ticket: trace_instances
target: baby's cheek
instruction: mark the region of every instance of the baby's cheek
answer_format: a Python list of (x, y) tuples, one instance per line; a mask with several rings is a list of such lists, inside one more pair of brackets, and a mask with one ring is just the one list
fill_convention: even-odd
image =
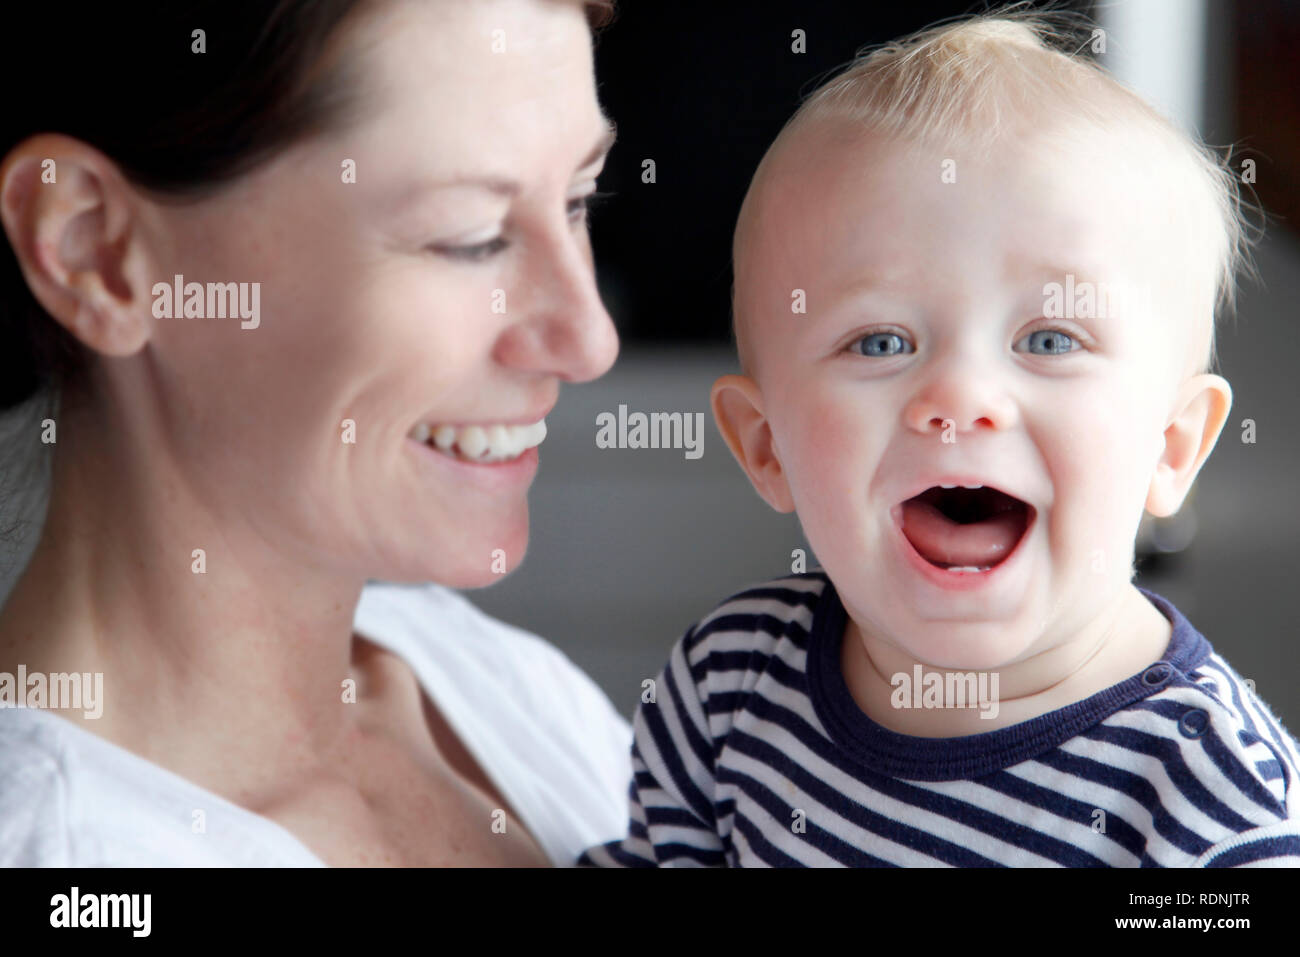
[(1135, 531), (1150, 476), (1144, 453), (1150, 444), (1143, 424), (1147, 416), (1123, 389), (1108, 393), (1098, 390), (1075, 404), (1067, 426), (1059, 432), (1051, 453), (1054, 488), (1053, 529), (1059, 558), (1082, 562), (1088, 575), (1127, 575)]
[(789, 471), (798, 475), (799, 482), (807, 491), (835, 497), (845, 503), (864, 496), (874, 476), (876, 456), (872, 452), (877, 440), (868, 417), (858, 403), (823, 400), (807, 404), (791, 434), (793, 450)]
[(787, 402), (774, 426), (778, 450), (802, 528), (821, 559), (833, 561), (836, 554), (860, 554), (863, 547), (862, 525), (875, 467), (863, 459), (870, 440), (862, 433), (861, 411), (822, 398), (805, 396), (801, 402)]

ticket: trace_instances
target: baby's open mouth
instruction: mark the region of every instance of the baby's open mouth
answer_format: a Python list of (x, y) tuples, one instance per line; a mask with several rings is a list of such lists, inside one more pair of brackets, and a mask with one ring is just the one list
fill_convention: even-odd
[(919, 555), (938, 568), (972, 572), (985, 571), (998, 565), (1012, 553), (1034, 518), (1033, 506), (991, 487), (983, 486), (976, 488), (934, 486), (901, 503), (900, 529)]

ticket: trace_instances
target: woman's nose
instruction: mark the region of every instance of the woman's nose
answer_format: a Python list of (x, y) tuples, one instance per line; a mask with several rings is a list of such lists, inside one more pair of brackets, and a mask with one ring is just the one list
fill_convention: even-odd
[(995, 373), (974, 363), (958, 359), (944, 363), (933, 370), (905, 407), (904, 412), (905, 424), (913, 430), (924, 434), (953, 429), (960, 433), (982, 429), (1003, 430), (1013, 427), (1018, 421), (1017, 406)]
[(510, 325), (497, 344), (496, 359), (506, 365), (553, 374), (565, 381), (582, 382), (600, 377), (614, 364), (619, 348), (617, 332), (597, 288), (589, 244), (584, 236), (571, 232), (547, 244), (547, 250), (532, 257), (513, 290), (524, 316)]

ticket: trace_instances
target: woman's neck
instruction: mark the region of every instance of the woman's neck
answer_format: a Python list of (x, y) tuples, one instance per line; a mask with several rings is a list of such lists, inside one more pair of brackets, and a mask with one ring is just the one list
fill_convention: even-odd
[(309, 554), (291, 554), (267, 541), (235, 511), (224, 514), (206, 507), (166, 456), (145, 450), (115, 423), (91, 420), (86, 414), (62, 414), (49, 508), (40, 543), (0, 613), (0, 672), (86, 672), (103, 674), (103, 711), (97, 720), (75, 710), (58, 713), (104, 737), (201, 782), (220, 760), (223, 779), (254, 790), (266, 784), (255, 775), (311, 765), (348, 731), (353, 717), (343, 698), (348, 678), (364, 683), (364, 674), (353, 669), (352, 617), (363, 583), (330, 572)]

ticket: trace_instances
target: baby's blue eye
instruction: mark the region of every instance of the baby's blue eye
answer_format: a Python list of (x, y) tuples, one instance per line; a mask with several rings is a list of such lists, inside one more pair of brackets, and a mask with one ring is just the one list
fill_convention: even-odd
[(887, 357), (914, 351), (912, 344), (895, 333), (872, 333), (854, 342), (853, 351), (866, 356)]
[(1018, 347), (1021, 343), (1029, 343), (1028, 348), (1023, 350), (1017, 348), (1016, 351), (1027, 351), (1039, 355), (1054, 355), (1067, 353), (1075, 350), (1078, 345), (1077, 341), (1070, 336), (1057, 330), (1043, 329), (1031, 333), (1015, 345)]

